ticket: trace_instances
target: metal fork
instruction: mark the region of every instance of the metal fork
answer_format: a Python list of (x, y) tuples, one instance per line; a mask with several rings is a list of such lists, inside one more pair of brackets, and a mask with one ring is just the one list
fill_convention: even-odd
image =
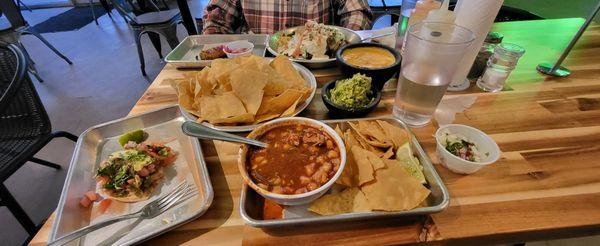
[(188, 184), (187, 181), (183, 181), (176, 186), (173, 190), (159, 198), (149, 203), (138, 211), (133, 213), (115, 217), (111, 219), (94, 224), (80, 229), (62, 237), (48, 244), (49, 245), (63, 245), (71, 241), (90, 233), (91, 232), (115, 223), (117, 222), (134, 218), (147, 219), (153, 218), (163, 213), (169, 209), (194, 196), (198, 193), (197, 188), (193, 185)]

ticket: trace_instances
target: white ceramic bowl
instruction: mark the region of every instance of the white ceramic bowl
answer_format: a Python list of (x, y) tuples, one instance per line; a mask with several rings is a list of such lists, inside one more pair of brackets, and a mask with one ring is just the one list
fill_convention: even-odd
[[(435, 136), (437, 144), (437, 148), (436, 148), (438, 157), (443, 165), (453, 172), (461, 174), (470, 174), (475, 172), (487, 165), (494, 163), (499, 159), (500, 153), (499, 147), (493, 139), (483, 132), (475, 128), (469, 126), (457, 124), (448, 124), (440, 127), (436, 132)], [(460, 134), (464, 136), (475, 144), (482, 155), (481, 162), (476, 162), (468, 161), (460, 158), (447, 151), (443, 145), (441, 139), (443, 129), (448, 129), (451, 133)], [(484, 153), (490, 153), (487, 155)]]
[[(228, 58), (231, 58), (239, 56), (247, 56), (251, 54), (253, 49), (254, 49), (254, 44), (251, 43), (245, 40), (241, 40), (237, 41), (234, 41), (226, 44), (223, 48), (223, 50), (226, 54)], [(227, 51), (234, 50), (238, 50), (240, 49), (246, 49), (245, 51), (236, 53), (230, 53)]]
[(308, 203), (318, 198), (328, 191), (330, 187), (334, 184), (341, 174), (345, 166), (346, 158), (346, 151), (344, 143), (341, 137), (329, 126), (319, 121), (307, 118), (299, 117), (290, 117), (286, 118), (280, 118), (269, 122), (258, 127), (251, 132), (247, 137), (255, 139), (261, 136), (269, 130), (279, 126), (289, 125), (298, 123), (307, 125), (321, 129), (331, 136), (339, 148), (341, 161), (338, 170), (332, 178), (326, 183), (314, 190), (304, 193), (291, 195), (274, 193), (261, 188), (256, 184), (252, 180), (248, 174), (246, 166), (247, 162), (247, 158), (248, 146), (244, 144), (240, 148), (238, 160), (238, 167), (242, 177), (246, 184), (256, 191), (260, 195), (279, 204), (286, 205), (296, 205)]

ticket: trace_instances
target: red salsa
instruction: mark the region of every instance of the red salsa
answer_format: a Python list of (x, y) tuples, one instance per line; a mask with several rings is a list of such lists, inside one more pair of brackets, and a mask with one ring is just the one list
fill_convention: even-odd
[(266, 132), (258, 139), (270, 145), (266, 148), (253, 147), (249, 149), (247, 170), (252, 180), (260, 187), (271, 192), (281, 194), (299, 194), (314, 190), (326, 183), (334, 176), (338, 169), (341, 161), (339, 148), (333, 139), (325, 132), (315, 127), (301, 124), (295, 124), (276, 127)]

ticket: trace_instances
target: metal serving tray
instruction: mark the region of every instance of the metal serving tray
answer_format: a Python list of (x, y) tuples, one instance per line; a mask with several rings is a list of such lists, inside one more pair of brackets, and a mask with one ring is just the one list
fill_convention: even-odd
[(252, 54), (264, 57), (265, 55), (268, 39), (268, 35), (264, 34), (215, 34), (213, 35), (194, 35), (186, 37), (182, 42), (165, 57), (165, 62), (172, 64), (178, 68), (196, 68), (210, 65), (212, 60), (198, 60), (197, 56), (198, 56), (204, 45), (225, 43), (240, 40), (247, 40), (255, 45)]
[[(59, 203), (57, 216), (54, 222), (50, 237), (50, 242), (82, 227), (116, 216), (136, 211), (165, 192), (169, 191), (183, 179), (197, 186), (199, 194), (185, 202), (152, 219), (144, 220), (129, 220), (117, 223), (94, 232), (70, 243), (69, 245), (129, 245), (143, 241), (170, 230), (182, 224), (195, 219), (202, 215), (210, 207), (214, 195), (207, 169), (198, 140), (184, 135), (181, 129), (181, 125), (184, 121), (177, 104), (148, 113), (116, 120), (92, 127), (81, 134), (77, 143), (70, 165)], [(86, 191), (96, 190), (96, 182), (93, 175), (101, 162), (111, 153), (121, 149), (118, 140), (119, 135), (136, 129), (144, 129), (149, 135), (149, 140), (158, 140), (173, 139), (166, 144), (178, 152), (178, 158), (174, 165), (165, 170), (165, 177), (149, 200), (135, 203), (121, 203), (114, 200), (105, 214), (99, 213), (96, 206), (86, 209), (79, 207), (78, 202)]]
[(264, 202), (264, 198), (246, 185), (242, 188), (240, 203), (240, 213), (245, 222), (254, 227), (273, 227), (293, 225), (351, 221), (381, 218), (389, 218), (436, 213), (445, 209), (449, 203), (449, 195), (447, 189), (432, 164), (430, 159), (422, 148), (414, 135), (410, 130), (403, 122), (391, 117), (381, 117), (377, 118), (333, 120), (325, 120), (324, 122), (332, 126), (341, 122), (340, 128), (344, 131), (349, 127), (348, 122), (363, 120), (384, 120), (396, 126), (404, 128), (409, 134), (411, 139), (410, 144), (413, 152), (418, 158), (423, 167), (424, 174), (427, 181), (427, 185), (431, 192), (426, 200), (427, 206), (421, 207), (406, 211), (393, 212), (373, 211), (375, 212), (352, 213), (328, 216), (324, 216), (313, 213), (307, 210), (309, 205), (286, 206), (284, 210), (284, 218), (267, 220), (262, 219), (262, 210)]

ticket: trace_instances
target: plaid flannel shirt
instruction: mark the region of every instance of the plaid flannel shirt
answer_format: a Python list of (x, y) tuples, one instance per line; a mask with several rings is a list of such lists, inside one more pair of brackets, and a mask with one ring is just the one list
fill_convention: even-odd
[(366, 0), (211, 0), (204, 11), (204, 19), (203, 34), (229, 34), (237, 32), (248, 32), (266, 34), (270, 34), (286, 28), (304, 25), (307, 20), (313, 20), (319, 23), (336, 24), (354, 30), (370, 29), (372, 14)]

